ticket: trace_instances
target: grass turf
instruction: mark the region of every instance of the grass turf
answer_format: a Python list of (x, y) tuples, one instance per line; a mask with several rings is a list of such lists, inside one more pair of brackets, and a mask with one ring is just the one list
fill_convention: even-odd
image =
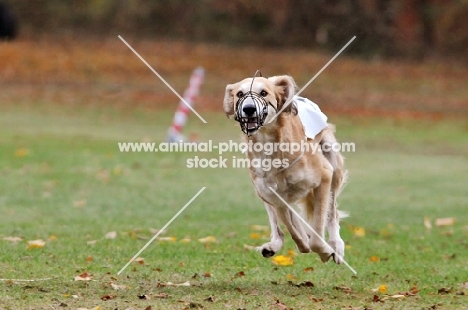
[[(217, 157), (217, 154), (153, 153), (119, 153), (116, 142), (139, 141), (163, 141), (172, 115), (167, 111), (145, 111), (138, 108), (128, 111), (106, 107), (59, 106), (38, 103), (4, 107), (0, 118), (0, 170), (2, 175), (0, 189), (0, 237), (22, 237), (19, 243), (0, 239), (1, 258), (0, 265), (0, 304), (3, 309), (93, 308), (99, 306), (103, 309), (177, 309), (193, 308), (222, 309), (459, 309), (466, 308), (468, 272), (466, 262), (468, 223), (466, 187), (468, 139), (466, 121), (422, 121), (333, 117), (341, 141), (356, 142), (356, 153), (345, 154), (351, 180), (339, 199), (341, 208), (351, 213), (351, 217), (342, 222), (342, 235), (347, 245), (346, 260), (359, 272), (355, 276), (344, 266), (321, 263), (316, 255), (296, 255), (292, 266), (278, 266), (247, 247), (260, 245), (268, 232), (255, 230), (252, 225), (269, 225), (261, 202), (255, 195), (245, 169), (186, 169), (186, 160), (194, 156)], [(237, 140), (240, 131), (221, 114), (206, 112), (207, 126), (192, 117), (187, 132), (196, 132), (202, 142), (211, 139), (216, 141)], [(207, 188), (168, 229), (164, 236), (176, 241), (155, 241), (140, 256), (144, 259), (132, 264), (120, 275), (116, 274), (153, 235), (152, 228), (160, 228), (203, 186)], [(454, 216), (455, 224), (436, 228), (435, 219)], [(46, 243), (42, 248), (28, 249), (27, 240), (43, 239)], [(93, 276), (91, 281), (74, 281), (75, 277), (85, 272)], [(296, 248), (288, 237), (282, 255)], [(215, 237), (217, 242), (203, 243), (197, 240), (209, 236)], [(432, 230), (424, 227), (425, 216), (432, 224)], [(181, 284), (188, 280), (191, 286), (172, 286), (167, 283)], [(117, 232), (116, 238), (104, 238), (111, 231)], [(241, 154), (225, 154), (230, 158)]]

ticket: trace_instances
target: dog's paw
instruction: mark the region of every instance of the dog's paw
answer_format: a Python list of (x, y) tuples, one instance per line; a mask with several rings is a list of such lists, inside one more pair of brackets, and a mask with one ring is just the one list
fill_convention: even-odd
[(329, 240), (329, 244), (334, 250), (335, 251), (332, 256), (335, 263), (340, 264), (343, 262), (344, 255), (344, 251), (345, 245), (343, 240), (339, 239), (337, 240)]
[(311, 250), (315, 253), (318, 254), (322, 262), (326, 262), (332, 257), (333, 257), (334, 252), (332, 248), (327, 244), (319, 240), (314, 240), (310, 245)]
[(263, 257), (268, 258), (274, 256), (280, 249), (282, 245), (276, 244), (272, 242), (268, 242), (270, 243), (266, 243), (261, 246), (257, 247), (256, 250), (257, 251), (261, 253)]

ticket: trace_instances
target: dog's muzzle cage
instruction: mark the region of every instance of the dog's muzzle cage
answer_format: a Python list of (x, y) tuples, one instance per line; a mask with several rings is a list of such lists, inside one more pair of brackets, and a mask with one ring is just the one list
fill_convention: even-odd
[[(263, 125), (266, 118), (268, 114), (268, 103), (263, 96), (253, 91), (249, 91), (237, 100), (235, 110), (235, 120), (239, 122), (242, 130), (245, 134), (250, 135), (254, 131), (258, 129)], [(251, 116), (243, 116), (243, 102), (249, 97), (253, 103), (255, 107), (255, 113)], [(252, 124), (256, 124), (255, 128), (248, 128)]]

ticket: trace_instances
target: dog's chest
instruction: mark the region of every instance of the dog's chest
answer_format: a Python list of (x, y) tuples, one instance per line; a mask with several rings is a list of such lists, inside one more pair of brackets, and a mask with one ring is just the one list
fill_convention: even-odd
[(259, 196), (271, 203), (278, 200), (278, 198), (274, 192), (278, 193), (283, 199), (290, 203), (295, 203), (306, 195), (314, 185), (312, 180), (305, 175), (302, 171), (297, 171), (293, 174), (285, 173), (276, 174), (272, 173), (264, 175), (261, 177), (257, 175), (251, 175), (253, 184)]

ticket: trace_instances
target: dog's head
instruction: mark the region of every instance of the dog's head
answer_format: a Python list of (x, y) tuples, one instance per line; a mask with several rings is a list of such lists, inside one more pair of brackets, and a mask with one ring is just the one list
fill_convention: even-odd
[(296, 107), (292, 104), (292, 100), (295, 93), (296, 85), (292, 77), (285, 75), (283, 76), (276, 76), (268, 78), (261, 77), (247, 78), (237, 83), (227, 85), (223, 105), (224, 110), (227, 116), (234, 119), (240, 123), (242, 131), (249, 136), (256, 133), (262, 126), (267, 126), (273, 118), (276, 118), (276, 113), (297, 113)]

